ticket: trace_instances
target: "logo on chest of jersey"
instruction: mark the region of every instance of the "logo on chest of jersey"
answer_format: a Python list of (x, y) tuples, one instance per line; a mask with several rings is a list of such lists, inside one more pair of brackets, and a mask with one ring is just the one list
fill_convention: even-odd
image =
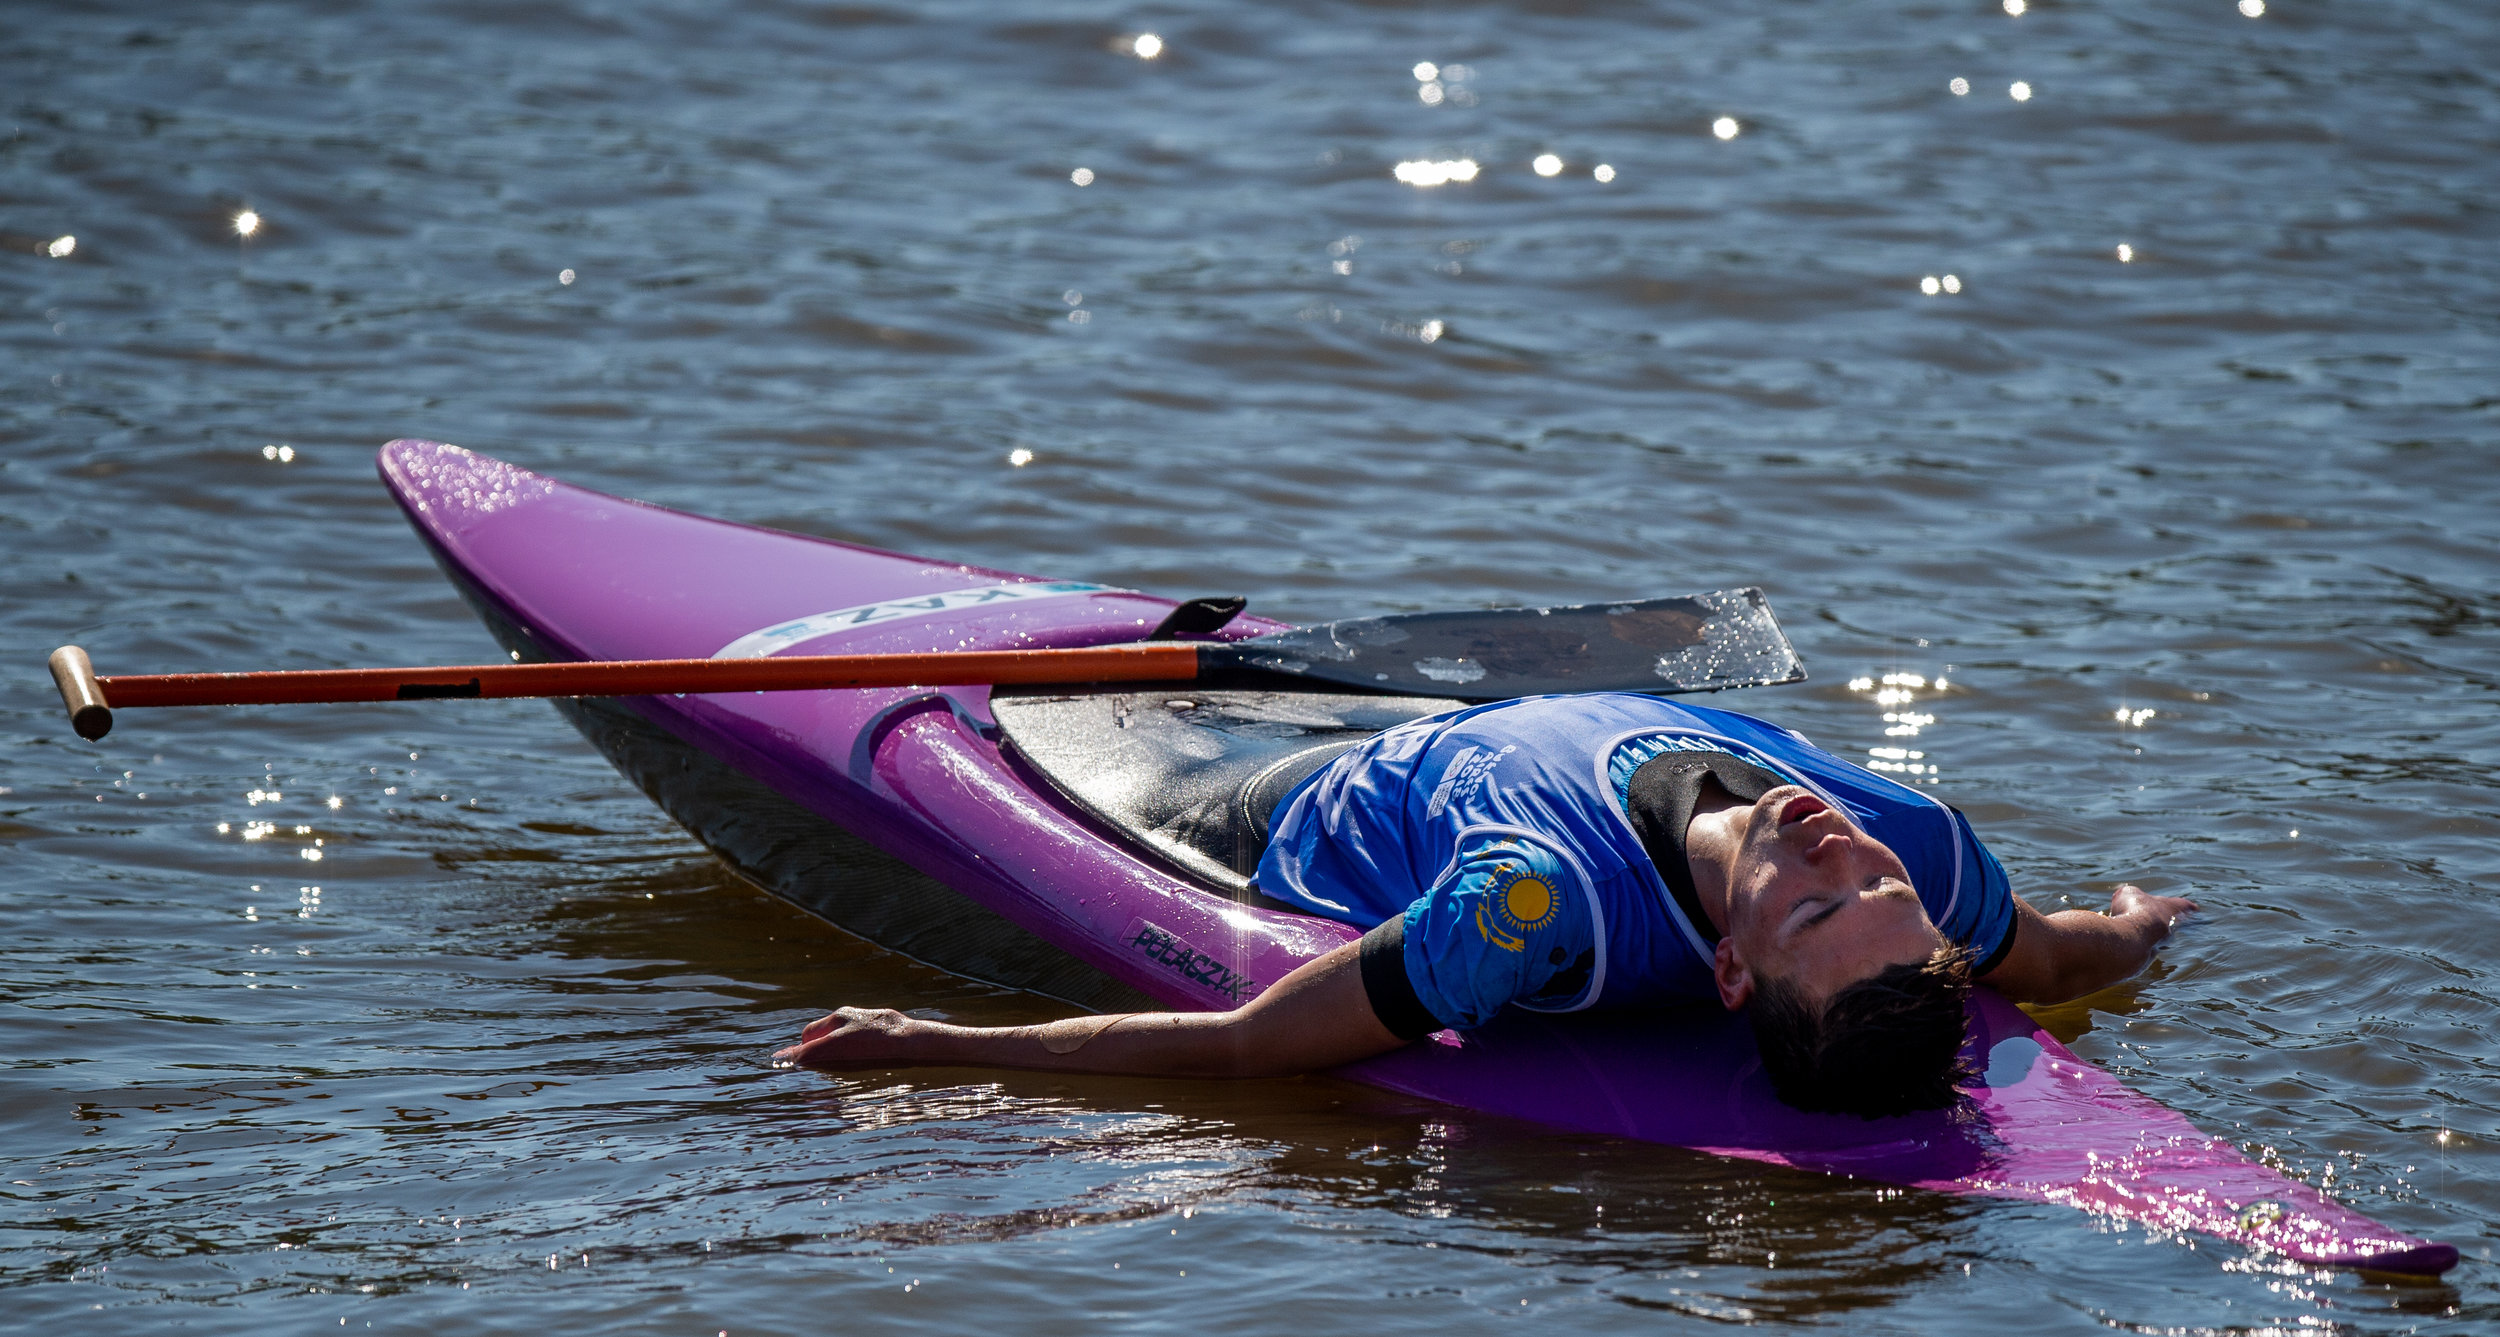
[(1489, 774), (1502, 758), (1518, 750), (1515, 744), (1489, 752), (1473, 746), (1464, 749), (1453, 760), (1428, 802), (1425, 815), (1427, 820), (1437, 818), (1454, 801), (1464, 802), (1488, 782)]

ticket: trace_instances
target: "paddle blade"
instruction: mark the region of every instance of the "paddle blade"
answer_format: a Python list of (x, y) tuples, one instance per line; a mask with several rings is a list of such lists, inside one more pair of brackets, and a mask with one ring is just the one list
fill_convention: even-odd
[(1253, 676), (1283, 674), (1364, 689), (1481, 701), (1554, 693), (1609, 691), (1685, 693), (1792, 682), (1806, 677), (1800, 658), (1778, 626), (1761, 590), (1747, 587), (1671, 598), (1590, 605), (1394, 615), (1316, 625), (1202, 650), (1202, 663), (1236, 665)]

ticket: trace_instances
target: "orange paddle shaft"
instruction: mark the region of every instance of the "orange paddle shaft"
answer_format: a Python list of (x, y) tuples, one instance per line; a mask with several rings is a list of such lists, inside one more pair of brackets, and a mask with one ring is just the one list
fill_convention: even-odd
[(418, 699), (619, 696), (943, 685), (1187, 681), (1199, 675), (1199, 646), (1186, 643), (1139, 643), (1059, 649), (704, 659), (629, 660), (439, 667), (97, 676), (84, 650), (68, 645), (52, 655), (51, 670), (76, 729), (84, 737), (99, 738), (110, 728), (110, 710), (137, 707), (358, 702)]

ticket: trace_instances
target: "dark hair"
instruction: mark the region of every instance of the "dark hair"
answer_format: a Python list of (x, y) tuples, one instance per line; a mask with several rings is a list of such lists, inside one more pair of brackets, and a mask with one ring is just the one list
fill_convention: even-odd
[(1974, 1076), (1962, 1054), (1967, 1028), (1965, 1005), (1971, 987), (1970, 952), (1946, 946), (1921, 962), (1896, 963), (1835, 993), (1818, 1014), (1789, 981), (1760, 975), (1746, 1012), (1767, 1072), (1781, 1100), (1809, 1111), (1854, 1113), (1868, 1119), (1950, 1106), (1959, 1098), (1956, 1086)]

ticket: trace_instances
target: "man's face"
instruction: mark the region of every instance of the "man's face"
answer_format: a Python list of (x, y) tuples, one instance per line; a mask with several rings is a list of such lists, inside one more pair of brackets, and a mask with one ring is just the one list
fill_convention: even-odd
[(1749, 807), (1723, 813), (1737, 846), (1728, 893), (1728, 930), (1719, 946), (1714, 969), (1723, 1002), (1731, 1009), (1742, 1007), (1760, 976), (1790, 981), (1813, 1006), (1891, 964), (1923, 961), (1945, 943), (1919, 900), (1897, 855), (1801, 785), (1784, 785), (1766, 792)]

